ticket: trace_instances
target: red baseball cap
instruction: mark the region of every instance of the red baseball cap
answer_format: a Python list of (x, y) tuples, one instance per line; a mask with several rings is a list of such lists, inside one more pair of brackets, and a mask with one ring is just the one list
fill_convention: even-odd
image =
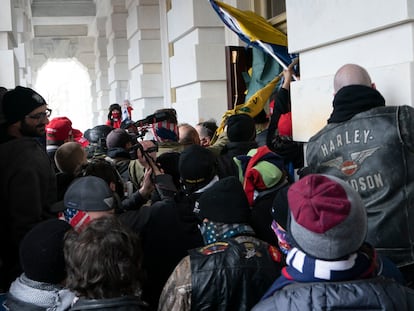
[(72, 133), (73, 135), (74, 141), (82, 145), (82, 147), (85, 147), (89, 145), (89, 141), (84, 137), (82, 132), (80, 130), (76, 129), (72, 129)]
[(49, 122), (46, 126), (46, 136), (47, 140), (52, 141), (63, 141), (69, 138), (72, 134), (72, 124), (71, 120), (66, 117), (57, 117), (53, 119), (49, 121)]

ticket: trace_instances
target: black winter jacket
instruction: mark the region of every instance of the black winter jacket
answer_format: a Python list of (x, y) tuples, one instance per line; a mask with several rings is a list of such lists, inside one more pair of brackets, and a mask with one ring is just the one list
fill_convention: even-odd
[(131, 296), (127, 296), (123, 297), (106, 299), (84, 299), (82, 298), (77, 301), (70, 310), (71, 311), (90, 310), (109, 311), (141, 311), (146, 310), (145, 306), (139, 298)]

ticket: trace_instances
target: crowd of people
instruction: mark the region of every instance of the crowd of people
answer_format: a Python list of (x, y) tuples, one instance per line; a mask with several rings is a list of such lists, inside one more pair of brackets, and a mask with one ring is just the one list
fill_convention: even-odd
[(273, 111), (270, 115), (264, 110), (254, 117), (246, 113), (229, 115), (224, 132), (216, 136), (217, 125), (213, 119), (196, 124), (180, 123), (176, 111), (171, 108), (160, 109), (140, 121), (132, 121), (132, 108), (129, 100), (109, 106), (108, 121), (82, 133), (73, 127), (69, 117), (54, 117), (43, 97), (32, 89), (19, 86), (10, 90), (0, 88), (1, 117), (0, 122), (0, 189), (2, 198), (0, 224), (0, 310), (237, 310), (414, 310), (414, 194), (414, 173), (410, 164), (414, 157), (414, 109), (410, 106), (387, 106), (364, 67), (347, 63), (335, 73), (333, 111), (325, 127), (310, 139), (304, 153), (303, 144), (292, 140), (289, 91), (292, 71), (284, 70), (284, 81), (273, 97)]

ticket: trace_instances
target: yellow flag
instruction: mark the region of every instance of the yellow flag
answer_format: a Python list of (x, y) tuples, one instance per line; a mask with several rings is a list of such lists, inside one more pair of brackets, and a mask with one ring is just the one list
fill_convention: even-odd
[(248, 101), (243, 104), (238, 105), (234, 108), (226, 111), (223, 116), (219, 126), (216, 131), (211, 141), (212, 145), (217, 139), (219, 135), (223, 133), (227, 120), (231, 115), (240, 114), (246, 114), (252, 117), (252, 118), (259, 114), (259, 113), (264, 107), (271, 95), (277, 84), (281, 78), (281, 75), (279, 74), (263, 88), (259, 90), (248, 99)]

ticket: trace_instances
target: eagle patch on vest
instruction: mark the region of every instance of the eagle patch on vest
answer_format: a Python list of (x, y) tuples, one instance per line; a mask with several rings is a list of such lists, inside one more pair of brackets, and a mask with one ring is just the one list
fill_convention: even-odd
[(247, 259), (257, 256), (258, 257), (262, 257), (262, 253), (256, 250), (255, 244), (247, 242), (242, 243), (242, 244), (245, 250), (244, 255), (246, 256), (243, 256)]
[(198, 249), (198, 252), (202, 254), (207, 256), (213, 254), (225, 251), (228, 248), (229, 244), (225, 242), (217, 242), (208, 245), (204, 247)]

